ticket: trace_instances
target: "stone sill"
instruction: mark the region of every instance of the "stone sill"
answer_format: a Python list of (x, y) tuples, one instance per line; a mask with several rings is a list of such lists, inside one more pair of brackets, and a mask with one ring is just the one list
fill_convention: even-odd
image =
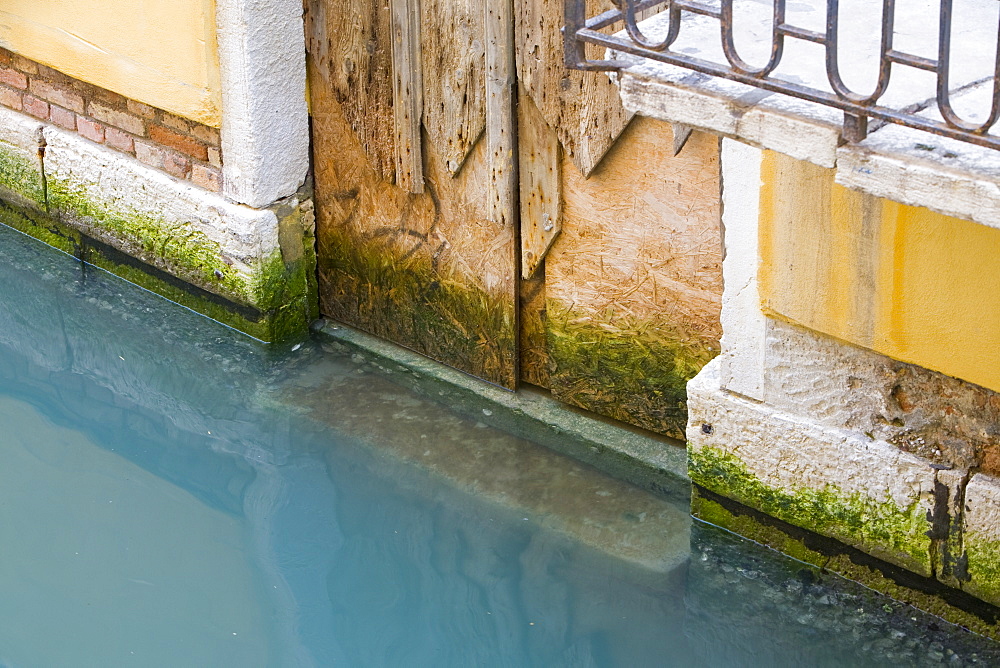
[[(839, 110), (612, 50), (607, 57), (628, 62), (628, 67), (610, 76), (617, 82), (625, 108), (634, 113), (714, 133), (822, 166), (837, 169), (837, 183), (874, 195), (994, 227), (1000, 227), (1000, 152), (896, 125), (876, 126), (863, 142), (848, 145), (842, 136), (843, 115)], [(716, 46), (719, 41), (717, 24), (707, 24), (704, 17), (685, 18), (676, 49), (715, 62), (725, 62)], [(895, 108), (924, 104), (933, 98), (933, 83), (904, 68), (898, 68), (884, 102)], [(775, 73), (827, 90), (825, 65), (810, 52), (798, 54), (786, 48), (787, 72), (780, 67)], [(971, 72), (965, 72), (955, 84), (963, 90), (953, 96), (958, 109), (989, 109), (992, 81), (970, 85)], [(663, 26), (663, 14), (644, 21), (641, 28), (653, 37)], [(860, 56), (844, 64), (842, 70), (871, 68), (873, 59)], [(940, 119), (932, 103), (921, 115)], [(980, 35), (969, 33), (961, 36), (980, 41)], [(801, 21), (807, 23), (813, 8), (808, 9)], [(983, 52), (991, 54), (995, 46), (991, 43)], [(936, 27), (936, 20), (925, 23)]]

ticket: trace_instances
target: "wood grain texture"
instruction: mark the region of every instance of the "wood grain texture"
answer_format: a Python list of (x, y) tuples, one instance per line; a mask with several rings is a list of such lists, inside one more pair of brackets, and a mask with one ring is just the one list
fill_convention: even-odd
[(486, 195), (490, 174), (485, 143), (480, 142), (457, 177), (453, 177), (424, 135), (424, 193), (414, 194), (394, 185), (372, 166), (334, 91), (310, 67), (314, 139), (318, 246), (321, 308), (324, 315), (365, 330), (504, 387), (513, 388), (517, 380), (517, 261), (514, 228), (489, 221)]
[(484, 3), (486, 40), (486, 132), (490, 177), (487, 199), (490, 220), (513, 229), (516, 225), (518, 186), (516, 147), (517, 121), (515, 110), (515, 91), (516, 79), (514, 47), (514, 0), (497, 0)]
[(392, 24), (393, 99), (395, 172), (397, 185), (410, 192), (419, 193), (423, 191), (422, 150), (421, 145), (421, 124), (423, 105), (423, 86), (420, 25), (420, 0), (390, 0)]
[[(563, 0), (516, 0), (516, 19), (517, 69), (519, 78), (549, 125), (555, 129), (562, 145), (575, 167), (585, 176), (591, 173), (627, 126), (632, 116), (622, 105), (617, 89), (605, 73), (570, 71), (564, 67), (562, 39), (560, 29), (563, 24)], [(588, 17), (613, 7), (610, 0), (601, 0), (588, 7)]]
[(343, 116), (356, 136), (364, 155), (378, 175), (391, 181), (395, 179), (396, 167), (395, 135), (390, 129), (394, 127), (391, 28), (389, 2), (382, 0), (306, 0), (306, 36), (312, 89), (327, 89), (343, 108)]
[(549, 354), (553, 357), (552, 391), (559, 399), (662, 433), (681, 437), (684, 425), (684, 385), (719, 349), (722, 286), (718, 138), (695, 131), (681, 154), (673, 156), (673, 138), (669, 124), (640, 117), (589, 179), (563, 165), (563, 232), (550, 251), (545, 262)]
[(522, 279), (530, 279), (536, 273), (549, 249), (562, 230), (561, 179), (562, 175), (560, 145), (555, 131), (544, 121), (530, 97), (521, 88), (519, 93), (518, 114), (518, 133), (520, 213), (521, 265)]
[(485, 33), (483, 4), (472, 0), (421, 0), (421, 30), (423, 69), (427, 84), (424, 91), (424, 124), (429, 138), (451, 174), (457, 174), (477, 141), (482, 135), (486, 125), (485, 80)]

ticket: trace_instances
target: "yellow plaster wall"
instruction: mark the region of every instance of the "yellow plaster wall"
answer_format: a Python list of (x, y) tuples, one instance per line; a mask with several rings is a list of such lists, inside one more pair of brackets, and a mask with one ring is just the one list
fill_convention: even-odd
[(765, 312), (855, 344), (995, 390), (1000, 390), (1000, 230), (852, 191), (834, 183), (834, 172), (769, 151), (763, 160), (760, 220), (760, 291)]
[(216, 37), (214, 0), (3, 0), (0, 4), (0, 45), (77, 78), (191, 119), (216, 127), (220, 125), (221, 92)]

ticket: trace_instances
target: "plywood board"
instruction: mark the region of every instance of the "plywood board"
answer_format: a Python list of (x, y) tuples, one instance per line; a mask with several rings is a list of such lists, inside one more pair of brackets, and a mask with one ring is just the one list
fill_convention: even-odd
[(518, 110), (518, 131), (521, 261), (522, 278), (530, 279), (540, 267), (545, 255), (562, 230), (561, 182), (561, 150), (556, 132), (547, 124), (530, 97), (520, 87)]
[(486, 48), (486, 136), (490, 175), (487, 206), (490, 220), (512, 228), (516, 226), (518, 192), (516, 142), (517, 120), (515, 111), (516, 79), (514, 51), (514, 35), (513, 0), (494, 0), (484, 4)]
[[(549, 125), (555, 129), (562, 144), (573, 165), (585, 176), (590, 174), (627, 126), (632, 116), (622, 105), (617, 88), (605, 73), (573, 71), (565, 69), (562, 42), (563, 0), (516, 0), (516, 35), (518, 76)], [(588, 17), (613, 7), (609, 0), (588, 3)]]
[(402, 188), (414, 193), (423, 192), (421, 129), (423, 103), (423, 86), (420, 25), (420, 0), (390, 0), (391, 15), (393, 84), (394, 146), (396, 183)]
[(318, 257), (322, 314), (393, 341), (499, 385), (513, 388), (517, 379), (517, 317), (516, 250), (513, 226), (490, 222), (487, 211), (486, 196), (490, 173), (484, 142), (480, 142), (457, 177), (453, 177), (425, 134), (424, 139), (424, 193), (413, 194), (389, 182), (370, 162), (334, 92), (311, 67)]
[(682, 438), (685, 421), (685, 384), (719, 349), (722, 282), (720, 217), (719, 145), (716, 137), (695, 132), (680, 155), (674, 156), (670, 124), (639, 117), (589, 179), (563, 165), (563, 231), (546, 258), (546, 323), (552, 367), (551, 390), (561, 400), (662, 433)]
[(485, 36), (483, 4), (472, 0), (421, 0), (421, 34), (424, 77), (431, 84), (424, 89), (424, 124), (431, 141), (451, 174), (458, 173), (472, 149), (484, 131), (486, 120), (485, 93)]
[(326, 90), (343, 109), (343, 116), (356, 136), (363, 153), (377, 174), (385, 179), (394, 180), (396, 168), (393, 98), (391, 19), (389, 4), (382, 0), (306, 0), (306, 38), (311, 90)]

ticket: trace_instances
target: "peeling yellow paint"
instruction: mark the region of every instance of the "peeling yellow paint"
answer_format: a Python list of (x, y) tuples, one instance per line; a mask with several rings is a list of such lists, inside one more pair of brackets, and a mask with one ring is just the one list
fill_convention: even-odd
[(0, 45), (77, 78), (151, 105), (214, 127), (220, 126), (221, 90), (215, 24), (215, 0), (7, 0), (0, 5)]
[(1000, 230), (852, 191), (834, 183), (834, 171), (768, 152), (763, 161), (760, 206), (760, 290), (764, 312), (886, 355), (1000, 391)]

